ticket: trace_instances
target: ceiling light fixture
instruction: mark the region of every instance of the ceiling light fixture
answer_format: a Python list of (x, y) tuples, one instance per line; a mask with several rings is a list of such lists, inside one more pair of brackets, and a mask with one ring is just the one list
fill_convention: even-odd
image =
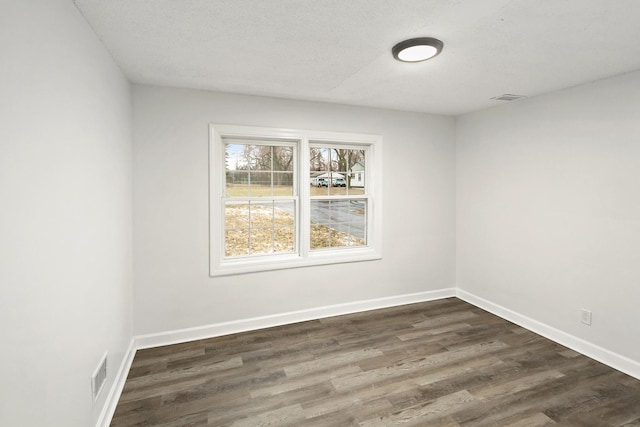
[(442, 50), (443, 46), (443, 42), (437, 39), (428, 37), (423, 37), (419, 38), (414, 38), (400, 42), (392, 48), (392, 53), (395, 59), (405, 62), (420, 62), (437, 56)]

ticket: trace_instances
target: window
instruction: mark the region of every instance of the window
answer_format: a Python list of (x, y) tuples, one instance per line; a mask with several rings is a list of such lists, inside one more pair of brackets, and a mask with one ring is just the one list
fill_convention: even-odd
[(223, 125), (210, 125), (210, 234), (211, 276), (224, 275), (323, 264), (381, 259), (381, 136), (290, 130)]

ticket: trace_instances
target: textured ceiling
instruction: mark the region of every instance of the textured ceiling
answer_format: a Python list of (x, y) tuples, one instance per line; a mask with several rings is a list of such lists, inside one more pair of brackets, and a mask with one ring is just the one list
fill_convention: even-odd
[[(640, 0), (227, 0), (74, 0), (77, 6), (132, 82), (378, 107), (410, 111), (457, 115), (505, 103), (489, 99), (506, 93), (533, 96), (640, 69)], [(404, 39), (420, 36), (436, 37), (444, 42), (443, 52), (431, 61), (409, 64), (393, 60), (391, 46)]]

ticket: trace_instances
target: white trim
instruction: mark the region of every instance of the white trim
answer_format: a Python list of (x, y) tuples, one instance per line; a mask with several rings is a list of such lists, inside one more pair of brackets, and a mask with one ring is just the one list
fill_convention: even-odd
[(137, 349), (142, 349), (174, 344), (266, 328), (336, 316), (390, 307), (454, 297), (456, 293), (453, 287), (439, 290), (422, 292), (362, 301), (353, 302), (271, 315), (184, 329), (145, 335), (135, 336), (135, 344)]
[(635, 361), (594, 344), (533, 319), (513, 311), (507, 308), (484, 299), (461, 289), (457, 288), (456, 293), (457, 297), (484, 310), (492, 313), (511, 322), (580, 353), (604, 364), (638, 379), (640, 379), (640, 362)]
[(355, 247), (338, 250), (325, 250), (313, 252), (308, 252), (307, 259), (295, 254), (280, 254), (250, 258), (239, 258), (236, 260), (227, 260), (224, 266), (219, 266), (213, 277), (233, 275), (266, 271), (275, 270), (297, 268), (322, 265), (358, 262), (378, 260), (382, 258), (381, 254), (367, 247), (360, 248)]
[(108, 394), (106, 400), (96, 424), (96, 427), (108, 427), (110, 424), (116, 409), (120, 397), (122, 392), (131, 366), (136, 352), (135, 338), (132, 338), (126, 351)]

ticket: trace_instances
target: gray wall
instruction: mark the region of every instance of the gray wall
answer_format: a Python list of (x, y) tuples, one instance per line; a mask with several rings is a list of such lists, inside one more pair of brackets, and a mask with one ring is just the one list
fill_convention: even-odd
[[(459, 288), (520, 314), (633, 360), (640, 362), (640, 331), (637, 320), (640, 285), (640, 74), (636, 72), (461, 117), (457, 121), (457, 284)], [(593, 310), (593, 325), (589, 327), (578, 322), (580, 308)]]
[[(455, 156), (454, 118), (316, 103), (147, 86), (134, 86), (134, 265), (136, 334), (146, 334), (219, 323), (365, 300), (454, 287)], [(378, 134), (384, 137), (384, 205), (383, 260), (377, 261), (294, 269), (216, 278), (209, 278), (208, 173), (208, 123), (218, 123)]]
[(94, 425), (105, 402), (106, 392), (94, 407), (91, 396), (90, 377), (105, 351), (109, 351), (108, 391), (132, 337), (132, 304), (131, 231), (132, 217), (130, 89), (125, 78), (72, 3), (67, 0), (4, 1), (0, 15), (0, 83), (0, 286), (3, 294), (0, 298), (0, 426), (85, 426)]

